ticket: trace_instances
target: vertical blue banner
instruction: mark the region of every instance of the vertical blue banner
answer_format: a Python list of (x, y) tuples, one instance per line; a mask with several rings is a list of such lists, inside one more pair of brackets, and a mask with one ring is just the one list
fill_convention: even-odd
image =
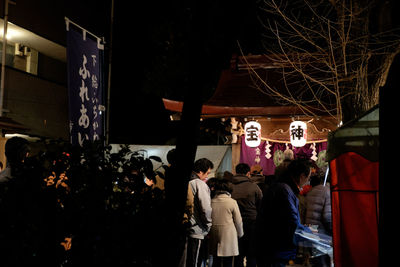
[(67, 56), (68, 68), (69, 114), (70, 140), (73, 145), (82, 145), (85, 140), (93, 141), (98, 140), (103, 140), (103, 123), (104, 113), (102, 72), (103, 54), (103, 45), (100, 44), (100, 39), (87, 35), (87, 32), (81, 28), (75, 27), (70, 27), (73, 25), (68, 25), (69, 21), (67, 21)]

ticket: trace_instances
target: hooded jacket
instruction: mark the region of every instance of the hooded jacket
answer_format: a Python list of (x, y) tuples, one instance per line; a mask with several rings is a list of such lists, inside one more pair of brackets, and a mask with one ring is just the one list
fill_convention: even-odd
[(257, 216), (257, 211), (259, 208), (263, 195), (261, 190), (258, 185), (252, 182), (247, 176), (241, 175), (237, 175), (232, 178), (233, 187), (232, 198), (236, 200), (239, 206), (241, 214), (243, 221), (255, 221)]

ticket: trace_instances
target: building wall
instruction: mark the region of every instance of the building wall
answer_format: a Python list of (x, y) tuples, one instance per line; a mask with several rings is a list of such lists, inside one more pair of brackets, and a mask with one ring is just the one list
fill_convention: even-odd
[[(16, 55), (16, 64), (6, 64), (4, 102), (5, 116), (10, 118), (30, 129), (26, 133), (35, 136), (69, 139), (68, 110), (67, 69), (67, 63), (47, 56), (44, 51), (37, 54), (37, 71), (34, 75), (18, 70), (19, 64), (23, 70), (27, 63)], [(9, 3), (8, 21), (62, 46), (66, 46), (66, 39), (65, 16), (86, 28), (90, 31), (103, 37), (105, 32), (110, 32), (103, 26), (109, 24), (109, 19), (105, 17), (105, 13), (111, 2), (107, 0), (96, 1), (92, 0), (85, 1), (71, 0), (54, 1), (50, 0), (18, 0), (15, 5)], [(0, 0), (0, 16), (4, 19), (4, 12), (5, 0)], [(11, 42), (8, 46), (12, 46)]]
[(45, 137), (60, 138), (68, 140), (69, 136), (68, 123), (68, 92), (65, 86), (42, 79), (32, 75), (10, 68), (6, 68), (5, 90), (4, 95), (5, 99), (4, 103), (4, 107), (7, 111), (5, 115), (22, 124), (29, 129), (27, 133), (32, 135)]
[(39, 53), (38, 58), (38, 63), (37, 76), (46, 80), (64, 85), (66, 88), (67, 84), (67, 66), (66, 62), (62, 62), (60, 61), (47, 56), (41, 53)]
[[(11, 52), (7, 50), (6, 61), (4, 103), (3, 107), (6, 111), (3, 116), (10, 118), (28, 128), (28, 132), (18, 132), (36, 136), (68, 140), (69, 135), (67, 76), (67, 63), (54, 58), (46, 54), (47, 50), (34, 54), (35, 58), (27, 64), (26, 58), (13, 55), (14, 46), (10, 40), (7, 47)], [(110, 29), (110, 11), (111, 0), (34, 0), (17, 0), (15, 5), (9, 4), (8, 21), (13, 24), (23, 28), (39, 36), (62, 46), (66, 47), (66, 37), (65, 16), (98, 36), (105, 36), (105, 40), (109, 43), (108, 36)], [(1, 128), (2, 132), (0, 136), (0, 159), (5, 165), (4, 145), (7, 139), (3, 136), (5, 132)], [(4, 19), (5, 0), (0, 0), (0, 17)], [(33, 75), (26, 72), (34, 68)], [(2, 38), (0, 38), (0, 48), (2, 44)], [(28, 41), (25, 45), (30, 46)]]

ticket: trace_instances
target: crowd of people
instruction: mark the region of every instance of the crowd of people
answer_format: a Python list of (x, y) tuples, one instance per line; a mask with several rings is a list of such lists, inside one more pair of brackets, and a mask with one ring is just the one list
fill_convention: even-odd
[[(325, 173), (312, 165), (310, 160), (302, 159), (295, 159), (289, 153), (286, 160), (276, 170), (274, 175), (264, 176), (262, 168), (258, 165), (250, 166), (245, 163), (239, 163), (235, 168), (235, 173), (225, 172), (222, 176), (208, 178), (214, 166), (212, 162), (206, 158), (199, 159), (194, 162), (192, 174), (188, 183), (187, 199), (185, 217), (188, 228), (184, 250), (181, 257), (180, 266), (193, 267), (265, 267), (285, 266), (291, 261), (295, 260), (298, 252), (295, 241), (295, 230), (301, 230), (310, 233), (314, 230), (331, 236), (332, 232), (330, 195), (329, 187), (324, 179)], [(54, 240), (61, 239), (52, 237), (48, 227), (59, 228), (59, 224), (45, 224), (46, 217), (36, 216), (43, 209), (42, 203), (51, 203), (45, 199), (36, 205), (32, 205), (31, 200), (36, 199), (34, 181), (28, 177), (23, 180), (18, 179), (20, 170), (31, 173), (33, 169), (21, 168), (30, 153), (28, 142), (20, 137), (8, 139), (5, 148), (7, 163), (5, 167), (0, 173), (0, 187), (2, 196), (12, 196), (12, 200), (2, 197), (0, 204), (1, 208), (14, 214), (2, 220), (1, 227), (11, 231), (0, 231), (0, 240), (14, 240), (22, 228), (37, 233), (38, 237), (46, 233), (49, 240), (32, 240), (35, 244), (26, 244), (26, 248), (20, 245), (1, 242), (1, 250), (9, 254), (0, 261), (22, 263), (19, 255), (26, 254), (32, 255), (27, 261), (31, 262), (37, 258), (36, 254), (41, 255), (40, 262), (46, 259), (50, 262), (49, 255), (61, 255), (53, 249)], [(322, 258), (312, 266), (329, 266), (329, 259)], [(62, 245), (71, 248), (71, 239), (68, 235)], [(32, 250), (22, 253), (13, 248)], [(35, 223), (22, 224), (19, 222), (30, 222), (35, 218)], [(55, 210), (50, 204), (46, 211)], [(19, 214), (32, 217), (21, 219)], [(9, 226), (17, 225), (19, 227), (12, 230)], [(15, 209), (15, 203), (20, 203), (19, 209)], [(13, 218), (20, 218), (15, 222), (9, 222)], [(6, 203), (14, 204), (7, 209)], [(31, 207), (41, 207), (33, 211)], [(147, 184), (149, 188), (156, 186)], [(40, 229), (34, 225), (42, 225)], [(154, 179), (155, 184), (161, 185)], [(30, 211), (25, 213), (20, 210)], [(39, 242), (45, 242), (45, 246)]]
[[(189, 186), (188, 194), (193, 198), (193, 209), (190, 215), (190, 228), (187, 241), (187, 249), (184, 254), (180, 266), (193, 267), (257, 267), (285, 266), (295, 261), (298, 253), (298, 248), (296, 243), (295, 232), (300, 230), (308, 233), (317, 232), (331, 235), (332, 231), (330, 195), (329, 184), (326, 185), (324, 170), (319, 170), (309, 159), (294, 159), (293, 155), (287, 155), (284, 163), (277, 169), (274, 175), (263, 176), (262, 169), (259, 165), (250, 166), (245, 163), (239, 163), (235, 168), (235, 174), (226, 171), (222, 177), (208, 177), (213, 167), (212, 162), (205, 158), (196, 160)], [(330, 266), (329, 258), (324, 257), (313, 261), (313, 266)]]

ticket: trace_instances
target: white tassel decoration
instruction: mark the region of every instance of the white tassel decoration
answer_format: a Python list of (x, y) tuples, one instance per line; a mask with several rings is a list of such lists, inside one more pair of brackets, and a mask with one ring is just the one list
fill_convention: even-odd
[(315, 143), (314, 142), (311, 146), (312, 150), (313, 148), (312, 154), (311, 160), (312, 158), (312, 160), (317, 161), (318, 159), (316, 149)]
[(271, 150), (270, 147), (273, 146), (269, 144), (269, 141), (266, 141), (265, 152), (266, 153), (265, 157), (268, 159), (269, 159), (273, 156), (271, 154)]

